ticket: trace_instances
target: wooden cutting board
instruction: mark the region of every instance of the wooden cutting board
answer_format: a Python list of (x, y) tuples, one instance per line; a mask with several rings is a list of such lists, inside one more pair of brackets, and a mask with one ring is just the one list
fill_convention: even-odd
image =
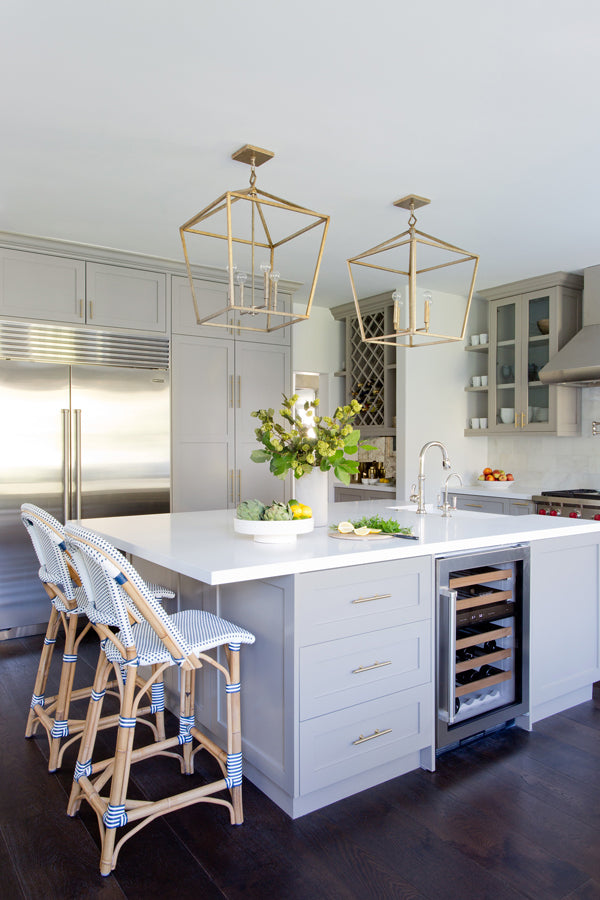
[(344, 534), (337, 531), (331, 531), (328, 535), (334, 538), (345, 540), (355, 540), (360, 541), (371, 540), (394, 539), (394, 535), (381, 533), (381, 534), (358, 535), (354, 533), (350, 533)]

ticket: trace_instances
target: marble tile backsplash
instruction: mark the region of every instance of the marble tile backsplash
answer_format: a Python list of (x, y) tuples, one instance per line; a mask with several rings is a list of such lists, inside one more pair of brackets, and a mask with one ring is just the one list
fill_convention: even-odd
[(389, 437), (382, 437), (374, 438), (366, 436), (363, 440), (377, 449), (370, 451), (359, 450), (358, 457), (359, 462), (375, 461), (384, 463), (387, 478), (395, 478), (396, 472), (396, 453), (393, 449), (393, 438)]
[(488, 438), (488, 463), (512, 472), (518, 481), (540, 485), (542, 490), (566, 489), (579, 487), (600, 489), (600, 436), (592, 436), (592, 421), (600, 421), (600, 387), (582, 388), (582, 420), (581, 435), (574, 437), (558, 437), (539, 435), (524, 435), (517, 437), (501, 436)]

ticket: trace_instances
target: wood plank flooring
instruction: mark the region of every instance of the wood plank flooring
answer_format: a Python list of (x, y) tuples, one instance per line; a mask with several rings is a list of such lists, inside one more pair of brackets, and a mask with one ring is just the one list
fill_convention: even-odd
[[(600, 898), (600, 691), (591, 701), (540, 723), (531, 735), (513, 727), (441, 756), (436, 773), (414, 772), (293, 821), (246, 780), (244, 788), (245, 824), (232, 828), (223, 809), (202, 804), (165, 816), (148, 826), (125, 845), (113, 876), (99, 876), (96, 819), (86, 805), (74, 820), (65, 815), (75, 753), (71, 753), (60, 773), (48, 774), (45, 734), (26, 741), (23, 734), (42, 638), (32, 637), (0, 643), (0, 735), (3, 761), (0, 770), (0, 896), (8, 900), (70, 898), (149, 900), (160, 898), (216, 900), (350, 900), (358, 898), (421, 900), (518, 900), (588, 900)], [(153, 790), (176, 790), (181, 778), (173, 761), (158, 759), (133, 768), (140, 797), (151, 797)], [(95, 638), (83, 645), (76, 683), (91, 683), (96, 650)]]

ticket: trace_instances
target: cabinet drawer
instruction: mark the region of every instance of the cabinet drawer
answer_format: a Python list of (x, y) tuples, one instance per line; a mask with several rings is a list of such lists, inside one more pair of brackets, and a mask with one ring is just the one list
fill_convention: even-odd
[(433, 743), (433, 707), (431, 685), (424, 685), (307, 721), (300, 725), (300, 794), (309, 793), (405, 756)]
[(296, 577), (296, 598), (297, 634), (301, 646), (352, 636), (430, 618), (431, 614), (431, 562), (428, 557), (416, 558), (301, 574)]
[(430, 622), (424, 621), (302, 648), (300, 652), (300, 720), (322, 715), (422, 684), (431, 679)]

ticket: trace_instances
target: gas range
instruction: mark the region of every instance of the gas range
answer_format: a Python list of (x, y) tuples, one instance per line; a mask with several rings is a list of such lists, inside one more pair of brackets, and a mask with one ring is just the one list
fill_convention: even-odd
[(593, 489), (578, 489), (547, 491), (542, 491), (540, 496), (531, 497), (536, 506), (536, 512), (541, 515), (546, 515), (600, 520), (600, 491)]

